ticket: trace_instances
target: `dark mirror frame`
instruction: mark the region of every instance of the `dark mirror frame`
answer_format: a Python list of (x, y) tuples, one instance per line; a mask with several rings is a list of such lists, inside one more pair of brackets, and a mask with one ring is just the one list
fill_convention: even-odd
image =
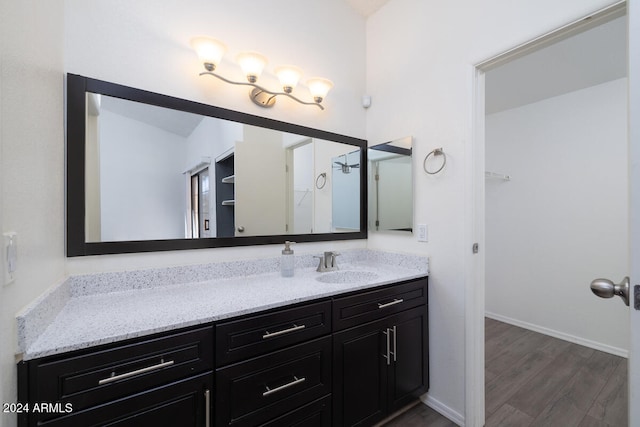
[[(363, 239), (367, 239), (367, 140), (360, 139), (235, 111), (120, 85), (73, 74), (67, 74), (66, 80), (66, 257), (111, 254), (196, 249), (283, 243), (286, 240), (298, 242), (309, 242)], [(128, 100), (271, 129), (351, 145), (360, 148), (360, 231), (354, 232), (233, 237), (95, 242), (85, 242), (85, 167), (86, 91)]]

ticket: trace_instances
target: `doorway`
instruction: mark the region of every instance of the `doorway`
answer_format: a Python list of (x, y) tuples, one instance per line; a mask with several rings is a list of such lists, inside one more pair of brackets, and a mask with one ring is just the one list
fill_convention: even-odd
[[(589, 282), (597, 277), (613, 276), (617, 281), (628, 272), (628, 210), (627, 171), (626, 98), (626, 81), (620, 76), (585, 85), (579, 82), (594, 67), (579, 66), (572, 76), (568, 89), (561, 90), (562, 84), (546, 79), (544, 90), (537, 88), (534, 80), (550, 70), (560, 74), (565, 66), (571, 66), (571, 52), (561, 52), (560, 58), (526, 80), (524, 89), (532, 89), (533, 98), (509, 105), (514, 100), (503, 97), (504, 105), (498, 107), (491, 99), (494, 82), (515, 84), (524, 74), (518, 66), (531, 67), (527, 61), (542, 55), (545, 48), (567, 48), (575, 37), (601, 32), (614, 25), (616, 20), (624, 22), (625, 4), (619, 3), (593, 15), (483, 63), (477, 66), (476, 110), (484, 113), (477, 115), (476, 134), (482, 143), (476, 147), (474, 166), (485, 174), (485, 181), (477, 186), (475, 207), (483, 207), (475, 223), (478, 228), (477, 236), (485, 250), (474, 262), (479, 266), (472, 281), (482, 285), (473, 294), (482, 301), (474, 307), (476, 323), (486, 316), (598, 350), (625, 356), (628, 349), (628, 313), (617, 300), (605, 301), (596, 299), (589, 290)], [(484, 384), (484, 332), (468, 321), (467, 325), (475, 328), (474, 381), (476, 385)], [(484, 393), (467, 386), (468, 408), (484, 406)], [(606, 113), (614, 113), (613, 120), (623, 132), (610, 141), (611, 129), (604, 126)], [(618, 110), (607, 108), (594, 117), (583, 111), (596, 106), (603, 107), (608, 96)], [(486, 414), (476, 409), (468, 425), (481, 425)], [(516, 85), (506, 92), (524, 97), (527, 91)], [(608, 257), (608, 251), (616, 243), (622, 255)], [(609, 332), (622, 324), (621, 333), (612, 339)], [(620, 43), (626, 60), (626, 33)], [(606, 203), (609, 197), (618, 197), (615, 202)], [(599, 209), (600, 202), (611, 209)], [(587, 53), (594, 54), (595, 49), (586, 49)], [(614, 61), (604, 59), (608, 66)]]

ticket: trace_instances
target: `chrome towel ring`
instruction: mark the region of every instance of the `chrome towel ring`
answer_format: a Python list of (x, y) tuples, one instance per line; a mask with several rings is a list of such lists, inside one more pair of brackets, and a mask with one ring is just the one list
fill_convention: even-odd
[[(426, 173), (432, 175), (434, 175), (442, 171), (446, 164), (446, 155), (443, 150), (442, 148), (437, 148), (433, 150), (425, 157), (425, 158), (423, 162), (423, 168)], [(442, 156), (443, 158), (442, 164), (437, 170), (433, 170), (431, 171), (427, 169), (427, 163), (428, 159), (433, 156), (433, 157), (438, 156)]]
[(326, 178), (327, 174), (325, 173), (320, 173), (316, 179), (315, 184), (317, 189), (323, 189), (326, 183)]

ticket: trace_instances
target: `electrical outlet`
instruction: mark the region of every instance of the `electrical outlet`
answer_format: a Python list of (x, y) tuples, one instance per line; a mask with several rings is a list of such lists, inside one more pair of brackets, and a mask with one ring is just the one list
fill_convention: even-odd
[(417, 229), (417, 240), (420, 242), (427, 242), (428, 240), (428, 229), (426, 224), (418, 224)]

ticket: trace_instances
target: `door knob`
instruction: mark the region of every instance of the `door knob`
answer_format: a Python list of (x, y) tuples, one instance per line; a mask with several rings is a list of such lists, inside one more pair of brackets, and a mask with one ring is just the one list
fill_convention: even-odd
[(593, 280), (590, 286), (593, 293), (602, 298), (611, 298), (616, 295), (621, 297), (627, 306), (629, 305), (629, 286), (630, 282), (629, 277), (625, 277), (620, 284), (615, 284), (610, 280), (601, 278)]
[(239, 226), (238, 228), (237, 226), (237, 231), (240, 232), (244, 232), (245, 230), (244, 226)]

